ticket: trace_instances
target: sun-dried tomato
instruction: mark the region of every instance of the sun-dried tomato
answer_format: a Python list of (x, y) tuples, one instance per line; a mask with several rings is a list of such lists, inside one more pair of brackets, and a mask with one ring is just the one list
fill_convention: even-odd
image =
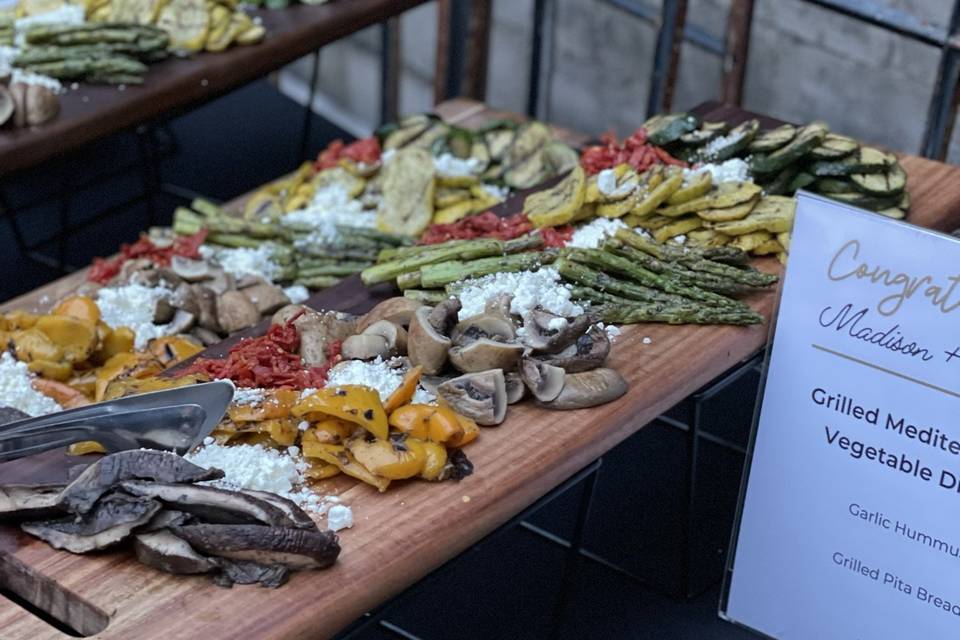
[(150, 260), (155, 266), (162, 267), (170, 266), (173, 256), (179, 256), (194, 259), (200, 258), (199, 248), (203, 243), (207, 235), (208, 230), (204, 229), (193, 235), (178, 236), (170, 247), (158, 247), (145, 234), (132, 244), (123, 244), (118, 255), (109, 259), (95, 258), (87, 276), (89, 281), (105, 284), (119, 274), (124, 264), (129, 260), (145, 258)]
[(379, 142), (375, 135), (371, 137), (357, 140), (349, 144), (345, 145), (343, 141), (339, 139), (332, 141), (319, 155), (314, 165), (314, 170), (319, 171), (337, 166), (342, 159), (347, 159), (357, 163), (363, 163), (369, 165), (377, 164), (381, 157), (381, 150)]
[(431, 225), (420, 238), (420, 244), (436, 244), (452, 240), (484, 238), (507, 240), (521, 236), (533, 230), (533, 226), (525, 214), (520, 213), (507, 217), (500, 217), (490, 211), (481, 214), (467, 217), (453, 223)]
[(328, 360), (325, 365), (317, 367), (305, 367), (299, 354), (300, 334), (294, 323), (297, 315), (283, 324), (272, 325), (264, 336), (243, 339), (231, 348), (225, 359), (199, 358), (177, 375), (203, 374), (215, 379), (230, 379), (238, 386), (243, 387), (304, 389), (309, 388), (320, 388), (325, 385), (330, 368), (341, 360), (339, 342), (332, 342), (327, 348)]
[(601, 144), (588, 147), (581, 154), (581, 165), (588, 174), (596, 174), (602, 170), (612, 168), (620, 164), (627, 163), (637, 172), (645, 171), (655, 164), (666, 164), (687, 167), (686, 163), (671, 156), (664, 149), (648, 144), (646, 131), (642, 127), (626, 138), (621, 145), (612, 133), (606, 133), (601, 136)]
[(546, 227), (541, 229), (540, 233), (543, 238), (546, 247), (555, 248), (563, 248), (571, 239), (575, 229), (569, 225), (555, 227)]

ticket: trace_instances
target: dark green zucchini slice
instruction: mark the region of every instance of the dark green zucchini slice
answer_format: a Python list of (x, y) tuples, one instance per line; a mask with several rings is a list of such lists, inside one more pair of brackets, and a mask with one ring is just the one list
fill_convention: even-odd
[(502, 158), (503, 165), (509, 170), (519, 165), (540, 150), (552, 137), (549, 128), (541, 122), (526, 122), (518, 128), (511, 144), (505, 151)]
[(763, 185), (765, 193), (769, 195), (786, 195), (791, 193), (790, 188), (791, 184), (800, 172), (800, 164), (794, 164), (786, 167), (778, 173), (760, 177), (756, 179)]
[(523, 189), (535, 186), (544, 180), (547, 172), (542, 157), (542, 152), (538, 149), (517, 165), (507, 168), (503, 176), (505, 185), (515, 189)]
[(403, 119), (391, 128), (386, 126), (377, 131), (381, 140), (383, 149), (397, 149), (405, 146), (425, 133), (437, 119), (433, 115), (423, 114), (417, 114)]
[(814, 122), (800, 129), (794, 138), (785, 146), (765, 156), (754, 156), (751, 166), (751, 172), (765, 174), (781, 171), (785, 167), (798, 161), (821, 143), (829, 131), (824, 123)]
[(838, 160), (820, 161), (811, 164), (808, 171), (819, 177), (849, 176), (856, 173), (886, 173), (891, 166), (896, 163), (896, 156), (871, 147), (861, 147), (858, 151), (844, 158)]
[(853, 174), (849, 177), (857, 189), (870, 195), (879, 196), (887, 196), (898, 195), (903, 192), (906, 186), (907, 174), (897, 162), (886, 173), (864, 174)]
[(877, 209), (876, 213), (895, 219), (899, 219), (900, 220), (905, 219), (907, 215), (906, 211), (897, 207), (890, 208), (878, 210)]
[(810, 157), (816, 160), (834, 160), (846, 157), (854, 153), (858, 149), (859, 145), (855, 139), (831, 133), (826, 136), (821, 144), (810, 152)]
[(800, 171), (793, 179), (788, 186), (787, 194), (792, 194), (801, 189), (804, 189), (811, 185), (816, 181), (816, 177), (806, 172)]
[(544, 166), (549, 175), (554, 176), (564, 173), (572, 169), (579, 164), (579, 155), (576, 150), (561, 142), (557, 141), (553, 141), (544, 146), (541, 155)]
[(811, 190), (821, 194), (842, 193), (852, 192), (856, 190), (855, 186), (850, 182), (846, 180), (834, 178), (818, 178), (811, 186)]
[(689, 113), (677, 113), (653, 116), (642, 125), (647, 134), (648, 143), (658, 146), (664, 146), (672, 142), (679, 140), (681, 136), (697, 129), (700, 123), (699, 118)]
[(797, 132), (796, 127), (790, 124), (785, 124), (771, 130), (765, 131), (754, 139), (749, 145), (748, 150), (752, 153), (769, 153), (785, 146), (794, 139)]
[(827, 194), (827, 197), (858, 207), (870, 210), (875, 211), (897, 207), (901, 201), (901, 196), (887, 197), (882, 197), (872, 196), (859, 192), (849, 192), (845, 193), (837, 193)]
[(726, 135), (716, 138), (700, 149), (699, 160), (706, 162), (721, 162), (730, 158), (745, 150), (755, 137), (759, 127), (759, 122), (755, 119), (751, 119), (735, 127)]
[(505, 152), (510, 146), (515, 136), (515, 128), (501, 128), (488, 131), (483, 134), (484, 140), (486, 141), (490, 154), (492, 160), (498, 161), (502, 159)]

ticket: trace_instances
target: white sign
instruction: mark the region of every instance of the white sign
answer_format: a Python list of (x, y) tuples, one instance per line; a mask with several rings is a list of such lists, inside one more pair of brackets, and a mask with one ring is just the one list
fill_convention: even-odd
[(725, 593), (725, 618), (779, 639), (857, 640), (960, 639), (960, 241), (805, 194), (800, 195), (789, 260), (733, 552), (732, 571)]

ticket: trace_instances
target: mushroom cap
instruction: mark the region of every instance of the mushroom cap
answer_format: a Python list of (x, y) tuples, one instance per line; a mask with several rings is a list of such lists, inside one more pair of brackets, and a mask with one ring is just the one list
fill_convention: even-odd
[(213, 274), (210, 264), (204, 260), (195, 260), (181, 256), (173, 256), (170, 265), (170, 270), (179, 277), (188, 282), (196, 282), (210, 278)]
[(437, 395), (458, 413), (472, 419), (480, 425), (489, 426), (500, 424), (504, 420), (507, 409), (507, 396), (503, 371), (499, 369), (465, 374), (444, 382), (437, 386)]
[(50, 121), (58, 115), (60, 108), (60, 102), (58, 96), (50, 89), (41, 85), (31, 84), (26, 87), (26, 125), (31, 126), (38, 126)]
[(521, 364), (520, 370), (523, 381), (537, 400), (548, 402), (553, 400), (559, 396), (565, 384), (565, 373), (563, 369), (549, 364), (544, 363), (532, 358), (524, 358)]
[(609, 368), (598, 368), (592, 370), (578, 373), (566, 374), (563, 388), (556, 398), (546, 402), (538, 400), (537, 405), (548, 409), (563, 410), (587, 408), (613, 401), (626, 393), (628, 387), (626, 382), (618, 372)]
[(507, 402), (512, 405), (522, 400), (526, 393), (526, 387), (519, 373), (515, 371), (511, 371), (504, 374), (505, 382), (505, 387), (507, 395)]
[(432, 312), (429, 307), (423, 306), (416, 311), (411, 320), (407, 343), (408, 356), (413, 366), (421, 366), (424, 374), (434, 375), (440, 372), (446, 362), (451, 344), (450, 339), (439, 333), (429, 320), (429, 316)]
[(0, 126), (6, 123), (13, 116), (15, 108), (13, 97), (7, 87), (3, 85), (0, 85)]
[(387, 320), (401, 326), (408, 326), (415, 311), (420, 307), (421, 303), (409, 298), (398, 296), (380, 302), (371, 310), (359, 318), (357, 322), (357, 331), (363, 333), (370, 326), (382, 320)]
[(596, 325), (591, 325), (587, 331), (578, 337), (574, 343), (557, 353), (541, 355), (537, 357), (544, 362), (562, 368), (568, 373), (576, 373), (590, 370), (600, 366), (607, 360), (611, 347), (610, 341), (605, 331)]
[(239, 560), (246, 560), (266, 564), (281, 564), (293, 569), (324, 568), (334, 563), (340, 550), (337, 536), (333, 532), (254, 525), (220, 525), (203, 524), (176, 527), (172, 530), (177, 536), (186, 540), (193, 548), (202, 553)]
[(368, 335), (378, 335), (383, 337), (387, 341), (388, 348), (391, 353), (406, 353), (408, 335), (406, 330), (399, 324), (389, 320), (380, 320), (370, 325), (361, 333)]
[(341, 356), (346, 359), (365, 360), (370, 360), (379, 357), (384, 358), (391, 352), (387, 341), (382, 335), (366, 334), (357, 334), (344, 339), (341, 346)]
[(492, 369), (510, 370), (514, 368), (522, 355), (524, 348), (518, 344), (500, 342), (487, 338), (482, 338), (471, 342), (465, 346), (457, 346), (449, 349), (449, 358), (452, 365), (458, 370), (465, 373), (485, 371)]
[(527, 316), (524, 326), (524, 344), (538, 352), (551, 353), (560, 351), (570, 346), (582, 335), (587, 332), (594, 321), (593, 317), (587, 314), (582, 314), (570, 319), (539, 308), (534, 310)]
[(461, 346), (480, 339), (489, 338), (496, 340), (507, 341), (513, 340), (516, 336), (515, 328), (511, 322), (497, 315), (484, 313), (469, 317), (457, 323), (453, 328), (450, 334), (451, 342)]

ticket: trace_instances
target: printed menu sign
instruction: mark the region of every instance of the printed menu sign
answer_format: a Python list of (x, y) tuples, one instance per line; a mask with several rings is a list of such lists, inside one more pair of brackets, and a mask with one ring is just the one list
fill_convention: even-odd
[(801, 193), (765, 385), (722, 607), (725, 618), (778, 639), (871, 640), (915, 638), (960, 639), (960, 241)]

